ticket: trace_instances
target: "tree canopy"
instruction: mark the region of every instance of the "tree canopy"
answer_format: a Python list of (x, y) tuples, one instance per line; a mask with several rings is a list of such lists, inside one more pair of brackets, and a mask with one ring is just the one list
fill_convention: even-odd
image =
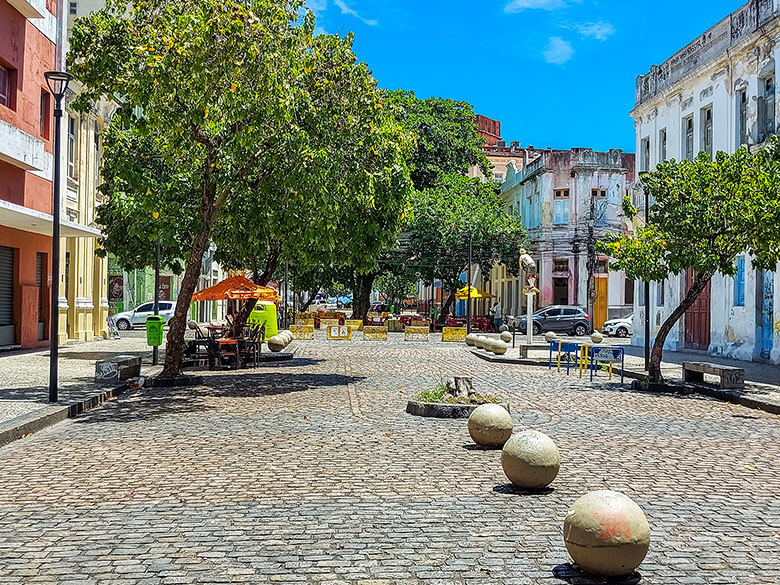
[[(773, 271), (780, 260), (780, 147), (774, 137), (764, 149), (753, 155), (743, 148), (731, 156), (719, 151), (713, 160), (704, 152), (694, 160), (660, 162), (656, 170), (643, 175), (642, 182), (652, 200), (648, 224), (637, 229), (635, 235), (608, 234), (606, 239), (599, 243), (599, 249), (613, 258), (612, 269), (625, 271), (627, 278), (648, 281), (660, 281), (691, 269), (696, 273), (695, 280), (680, 304), (663, 324), (656, 337), (651, 357), (650, 374), (654, 381), (661, 381), (660, 365), (665, 341), (672, 328), (692, 305), (716, 272), (732, 277), (736, 271), (735, 258), (748, 251), (752, 256), (754, 267)], [(624, 209), (629, 219), (637, 217), (637, 209), (626, 199)]]

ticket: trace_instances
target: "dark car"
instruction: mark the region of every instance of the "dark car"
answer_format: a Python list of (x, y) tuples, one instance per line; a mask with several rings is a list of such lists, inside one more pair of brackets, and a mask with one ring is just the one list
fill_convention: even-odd
[[(589, 315), (581, 307), (557, 305), (543, 308), (535, 312), (533, 316), (533, 334), (538, 335), (546, 332), (565, 333), (582, 337), (591, 332), (592, 327)], [(516, 326), (521, 333), (526, 333), (526, 316), (516, 318)]]

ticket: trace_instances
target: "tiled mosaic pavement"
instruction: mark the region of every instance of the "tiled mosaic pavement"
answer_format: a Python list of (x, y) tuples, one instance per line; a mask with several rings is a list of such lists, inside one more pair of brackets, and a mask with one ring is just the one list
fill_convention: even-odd
[[(780, 417), (703, 398), (638, 394), (606, 382), (596, 385), (539, 368), (492, 364), (475, 358), (462, 346), (341, 344), (304, 341), (294, 361), (250, 372), (209, 374), (205, 387), (187, 390), (149, 390), (133, 394), (0, 449), (0, 583), (218, 583), (483, 584), (590, 583), (571, 568), (562, 540), (562, 522), (570, 503), (588, 490), (609, 488), (626, 492), (645, 510), (652, 527), (652, 548), (638, 575), (623, 581), (653, 584), (780, 584)], [(509, 399), (517, 428), (535, 428), (552, 435), (562, 453), (563, 467), (550, 492), (529, 494), (511, 488), (501, 470), (500, 452), (472, 448), (465, 422), (415, 418), (404, 413), (405, 402), (418, 391), (452, 375), (473, 375), (477, 389)]]

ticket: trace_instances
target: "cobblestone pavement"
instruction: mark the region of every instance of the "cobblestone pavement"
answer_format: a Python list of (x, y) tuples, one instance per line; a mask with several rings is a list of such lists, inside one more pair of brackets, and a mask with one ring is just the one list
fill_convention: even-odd
[[(282, 583), (386, 585), (395, 584), (528, 584), (589, 583), (570, 564), (562, 540), (562, 521), (572, 501), (589, 490), (608, 488), (624, 491), (644, 509), (653, 528), (651, 550), (640, 570), (642, 584), (780, 584), (780, 418), (703, 398), (638, 394), (614, 384), (594, 385), (540, 368), (492, 364), (475, 358), (463, 346), (314, 343), (301, 343), (296, 360), (249, 372), (208, 374), (205, 386), (193, 389), (140, 391), (0, 449), (0, 583)], [(525, 494), (509, 486), (500, 466), (500, 452), (475, 449), (469, 442), (465, 421), (422, 419), (404, 414), (405, 402), (417, 392), (451, 375), (473, 375), (476, 388), (509, 399), (517, 428), (536, 428), (554, 437), (563, 456), (562, 472), (549, 491)]]

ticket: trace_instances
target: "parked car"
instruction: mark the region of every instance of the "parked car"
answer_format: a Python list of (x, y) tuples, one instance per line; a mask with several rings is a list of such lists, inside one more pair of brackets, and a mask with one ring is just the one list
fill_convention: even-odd
[[(590, 317), (582, 307), (557, 305), (538, 309), (533, 316), (533, 334), (538, 335), (548, 332), (563, 333), (582, 337), (591, 332), (592, 328)], [(515, 319), (515, 325), (520, 332), (525, 333), (527, 317), (523, 316)]]
[[(125, 331), (137, 326), (145, 326), (147, 316), (154, 316), (154, 303), (151, 302), (143, 304), (131, 311), (119, 313), (113, 316), (117, 329)], [(174, 315), (175, 303), (168, 301), (159, 301), (159, 313), (166, 325)]]
[(618, 319), (606, 321), (603, 327), (603, 332), (608, 335), (623, 338), (631, 337), (633, 334), (633, 321), (634, 315), (632, 314)]

